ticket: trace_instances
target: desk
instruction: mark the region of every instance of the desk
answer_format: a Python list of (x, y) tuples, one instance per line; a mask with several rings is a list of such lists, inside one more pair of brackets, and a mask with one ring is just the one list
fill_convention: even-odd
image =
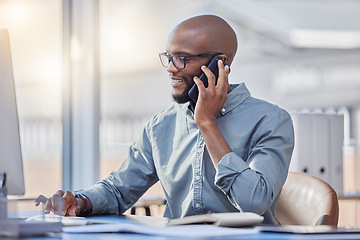
[[(299, 234), (277, 233), (271, 233), (260, 232), (256, 233), (243, 235), (222, 237), (216, 237), (196, 238), (199, 239), (210, 239), (208, 240), (216, 239), (227, 240), (248, 239), (252, 240), (259, 239), (263, 240), (272, 239), (278, 239), (280, 240), (285, 239), (296, 240), (305, 239), (309, 240), (336, 239), (360, 239), (360, 233), (356, 234), (352, 234), (348, 233), (344, 234)], [(136, 239), (158, 239), (163, 240), (174, 239), (187, 239), (184, 237), (180, 237), (160, 236), (140, 234), (128, 233), (61, 233), (56, 236), (50, 237), (40, 237), (24, 238), (22, 239), (35, 240), (51, 240), (55, 239), (72, 240), (82, 240), (80, 239), (89, 240), (113, 240)], [(89, 217), (89, 219), (99, 220), (103, 220), (115, 223), (128, 223), (131, 221), (124, 217), (112, 216), (98, 216), (94, 217)]]
[(341, 226), (360, 227), (360, 193), (358, 193), (351, 195), (350, 194), (343, 196), (345, 195), (340, 195), (338, 196), (339, 202), (339, 226)]

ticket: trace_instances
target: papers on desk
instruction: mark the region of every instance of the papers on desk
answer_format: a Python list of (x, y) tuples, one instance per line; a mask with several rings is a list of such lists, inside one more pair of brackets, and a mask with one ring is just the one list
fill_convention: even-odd
[(235, 228), (225, 228), (228, 227), (241, 227), (250, 226), (261, 223), (263, 221), (263, 217), (254, 213), (237, 213), (216, 213), (192, 216), (176, 219), (171, 219), (160, 217), (137, 216), (131, 215), (126, 215), (127, 222), (120, 223), (100, 224), (94, 224), (85, 226), (67, 227), (62, 228), (64, 232), (73, 233), (105, 233), (128, 232), (164, 236), (189, 237), (203, 237), (230, 236), (248, 234), (253, 234), (260, 231), (255, 229)]
[(301, 234), (343, 234), (360, 233), (360, 228), (346, 228), (342, 227), (338, 228), (333, 226), (323, 225), (310, 226), (302, 225), (283, 225), (281, 226), (260, 226), (255, 228), (259, 230), (259, 231), (264, 232), (282, 233)]
[(264, 217), (252, 212), (229, 212), (225, 213), (213, 213), (198, 215), (187, 216), (182, 218), (170, 219), (167, 225), (170, 226), (182, 225), (193, 224), (203, 224), (201, 223), (211, 224), (216, 226), (227, 227), (247, 227), (259, 224), (263, 221)]
[[(312, 239), (340, 239), (335, 236), (341, 236), (337, 234), (346, 234), (347, 238), (346, 239), (359, 239), (360, 233), (360, 229), (336, 228), (329, 226), (294, 226), (290, 225), (286, 226), (276, 226), (262, 225), (251, 228), (234, 228), (220, 227), (208, 224), (196, 224), (172, 226), (168, 225), (169, 219), (164, 218), (128, 215), (126, 218), (122, 217), (118, 218), (100, 219), (96, 217), (94, 219), (88, 218), (89, 222), (100, 223), (102, 222), (107, 224), (95, 224), (80, 226), (63, 227), (63, 232), (68, 233), (133, 233), (167, 237), (200, 238), (215, 237), (219, 238), (229, 236), (241, 236), (245, 238), (255, 234), (275, 234), (274, 240), (279, 236), (278, 234), (295, 234), (300, 237), (293, 239), (303, 239), (304, 234), (305, 234)], [(189, 219), (182, 219), (182, 223), (186, 222)], [(342, 235), (341, 239), (345, 239)], [(330, 235), (335, 237), (330, 238)], [(350, 238), (355, 236), (357, 238)], [(210, 221), (206, 223), (211, 223)]]
[(160, 217), (153, 217), (129, 215), (126, 216), (127, 221), (122, 223), (98, 224), (94, 224), (85, 226), (69, 227), (64, 227), (62, 231), (72, 233), (84, 233), (88, 232), (95, 233), (104, 233), (127, 232), (165, 236), (190, 237), (229, 236), (247, 234), (253, 234), (258, 232), (260, 230), (240, 228), (225, 228), (228, 227), (247, 227), (259, 224), (263, 221), (263, 217), (254, 213), (246, 213), (234, 212), (232, 213), (217, 213), (189, 216), (176, 219), (171, 219)]
[(259, 230), (252, 228), (244, 229), (246, 228), (232, 228), (218, 227), (211, 225), (184, 225), (178, 226), (156, 227), (147, 226), (139, 224), (133, 223), (113, 223), (111, 224), (98, 224), (82, 226), (70, 227), (63, 227), (63, 232), (72, 233), (122, 233), (120, 232), (132, 233), (147, 234), (161, 236), (184, 237), (215, 237), (230, 236), (239, 235), (254, 234), (259, 232)]
[(255, 213), (249, 212), (229, 212), (225, 213), (211, 213), (207, 214), (195, 215), (188, 216), (181, 218), (170, 219), (162, 217), (153, 217), (145, 216), (127, 215), (126, 217), (131, 220), (138, 223), (148, 226), (158, 227), (173, 226), (181, 225), (198, 224), (209, 224), (217, 226), (226, 227), (247, 227), (259, 224), (263, 221), (264, 217)]

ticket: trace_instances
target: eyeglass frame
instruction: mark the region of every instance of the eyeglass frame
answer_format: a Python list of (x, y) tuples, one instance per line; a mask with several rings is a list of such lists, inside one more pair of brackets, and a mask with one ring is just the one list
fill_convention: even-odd
[[(202, 57), (213, 56), (217, 56), (222, 54), (224, 53), (207, 53), (192, 55), (187, 56), (181, 55), (166, 55), (169, 53), (167, 52), (161, 52), (163, 53), (159, 53), (159, 55), (160, 61), (163, 66), (163, 67), (168, 68), (170, 64), (171, 61), (175, 67), (176, 68), (179, 70), (184, 69), (186, 66), (186, 60), (187, 58)], [(182, 68), (178, 68), (174, 62), (173, 59), (174, 56), (180, 57), (180, 58), (183, 62), (184, 63), (184, 67)], [(168, 59), (168, 64), (165, 66), (161, 58), (161, 56), (167, 56)]]

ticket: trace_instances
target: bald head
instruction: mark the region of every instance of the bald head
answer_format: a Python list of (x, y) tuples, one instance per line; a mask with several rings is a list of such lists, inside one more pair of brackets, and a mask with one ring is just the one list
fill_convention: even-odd
[(174, 28), (169, 37), (169, 42), (177, 38), (184, 46), (189, 48), (193, 50), (196, 49), (196, 53), (208, 53), (206, 52), (222, 53), (226, 55), (228, 59), (227, 58), (226, 63), (230, 65), (233, 60), (237, 50), (237, 39), (236, 35), (234, 31), (231, 27), (226, 21), (219, 17), (214, 15), (203, 15), (199, 16), (193, 17), (182, 22)]

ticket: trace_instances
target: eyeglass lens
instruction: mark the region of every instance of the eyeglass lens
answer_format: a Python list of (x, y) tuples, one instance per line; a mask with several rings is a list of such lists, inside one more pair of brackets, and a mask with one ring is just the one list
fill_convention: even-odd
[(181, 56), (174, 55), (173, 57), (172, 55), (172, 60), (176, 68), (181, 69), (185, 67), (185, 59)]
[(161, 62), (164, 67), (167, 68), (169, 64), (170, 60), (170, 58), (166, 55), (163, 53), (159, 55), (160, 57)]
[(160, 59), (163, 66), (167, 68), (169, 66), (170, 62), (171, 61), (172, 61), (175, 67), (179, 69), (183, 69), (185, 67), (185, 63), (183, 58), (182, 56), (172, 55), (174, 56), (169, 56), (165, 54), (160, 54)]

